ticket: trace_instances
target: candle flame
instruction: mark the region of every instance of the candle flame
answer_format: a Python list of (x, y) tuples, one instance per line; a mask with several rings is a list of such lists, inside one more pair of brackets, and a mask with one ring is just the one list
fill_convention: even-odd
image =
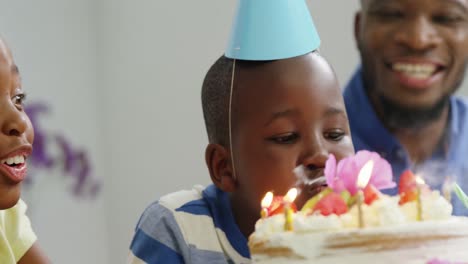
[(284, 197), (284, 201), (290, 203), (291, 203), (296, 199), (298, 192), (298, 190), (296, 188), (291, 188)]
[(421, 177), (417, 175), (416, 174), (416, 179), (415, 179), (417, 184), (420, 185), (424, 185), (425, 183), (424, 179)]
[(262, 200), (261, 203), (261, 207), (263, 208), (267, 208), (271, 205), (273, 198), (273, 193), (271, 192), (267, 192), (265, 196)]
[(357, 181), (357, 186), (362, 189), (366, 187), (369, 182), (370, 178), (372, 174), (372, 169), (373, 171), (374, 164), (373, 160), (369, 160), (362, 168), (359, 173)]

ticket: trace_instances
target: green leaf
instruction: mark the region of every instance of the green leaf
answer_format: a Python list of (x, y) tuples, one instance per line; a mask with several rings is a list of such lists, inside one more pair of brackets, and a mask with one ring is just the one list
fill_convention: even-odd
[(453, 187), (456, 194), (458, 198), (462, 201), (466, 208), (468, 208), (468, 197), (463, 191), (460, 186), (456, 183), (454, 183), (454, 187)]

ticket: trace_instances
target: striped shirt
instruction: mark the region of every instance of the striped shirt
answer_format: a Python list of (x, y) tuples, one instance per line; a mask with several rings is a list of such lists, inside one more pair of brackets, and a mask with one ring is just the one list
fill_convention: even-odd
[(195, 186), (191, 191), (181, 191), (167, 195), (152, 204), (145, 210), (138, 223), (130, 247), (130, 252), (128, 263), (136, 264), (145, 263), (250, 263), (250, 254), (247, 244), (247, 239), (240, 231), (234, 219), (231, 209), (228, 195), (213, 185), (211, 185), (204, 189), (200, 186)]

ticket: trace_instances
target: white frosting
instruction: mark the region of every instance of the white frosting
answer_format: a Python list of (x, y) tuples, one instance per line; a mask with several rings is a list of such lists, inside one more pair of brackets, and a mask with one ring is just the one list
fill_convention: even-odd
[[(252, 254), (253, 263), (318, 263), (322, 264), (327, 263), (350, 263), (425, 263), (431, 259), (436, 258), (457, 262), (468, 262), (468, 252), (465, 247), (468, 243), (468, 218), (458, 217), (452, 217), (443, 221), (436, 221), (414, 222), (396, 226), (376, 227), (371, 227), (363, 229), (348, 229), (320, 232), (284, 232), (272, 234), (267, 241), (253, 234), (250, 239), (250, 243), (264, 243), (261, 249), (267, 251), (264, 253), (256, 253)], [(289, 250), (290, 254), (283, 257), (271, 256), (268, 251), (276, 248)], [(374, 240), (384, 239), (375, 244)]]
[[(437, 191), (421, 196), (424, 222), (416, 222), (417, 207), (415, 202), (406, 203), (402, 206), (398, 205), (399, 197), (384, 196), (370, 205), (363, 205), (364, 220), (366, 228), (358, 229), (357, 207), (353, 207), (349, 212), (340, 216), (334, 215), (327, 216), (317, 215), (306, 216), (301, 213), (294, 214), (294, 232), (284, 232), (284, 215), (279, 215), (257, 221), (255, 233), (249, 238), (249, 244), (253, 249), (253, 263), (341, 263), (345, 260), (349, 263), (426, 263), (429, 259), (437, 257), (443, 259), (453, 261), (468, 261), (468, 252), (465, 247), (468, 243), (468, 218), (451, 216), (452, 207)], [(267, 251), (276, 249), (285, 250), (291, 254), (284, 257), (272, 257)], [(259, 245), (260, 249), (254, 248)]]
[[(382, 198), (374, 202), (369, 206), (365, 204), (362, 205), (364, 223), (366, 227), (387, 226), (398, 225), (402, 224), (406, 222), (406, 217), (401, 210), (398, 204), (398, 197), (393, 197), (383, 196)], [(358, 228), (358, 211), (357, 206), (353, 206), (348, 213), (350, 216), (343, 217), (341, 218), (347, 221), (343, 224), (349, 228)]]
[(272, 234), (279, 233), (284, 231), (285, 218), (284, 215), (278, 214), (267, 218), (258, 220), (255, 226), (255, 231), (256, 235), (263, 237), (268, 237), (272, 235)]
[[(446, 199), (442, 197), (438, 191), (433, 191), (429, 193), (421, 196), (422, 216), (422, 220), (443, 220), (449, 218), (452, 212), (452, 206)], [(416, 201), (412, 201), (404, 204), (401, 207), (402, 212), (405, 214), (407, 221), (417, 221), (417, 205)]]

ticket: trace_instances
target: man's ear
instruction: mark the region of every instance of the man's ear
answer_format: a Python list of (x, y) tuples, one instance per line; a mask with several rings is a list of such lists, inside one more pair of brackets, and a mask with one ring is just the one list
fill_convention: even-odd
[(218, 144), (210, 144), (206, 147), (205, 156), (205, 160), (210, 173), (211, 180), (217, 187), (225, 192), (233, 192), (236, 188), (236, 182), (234, 178), (230, 156), (229, 151), (224, 147)]

